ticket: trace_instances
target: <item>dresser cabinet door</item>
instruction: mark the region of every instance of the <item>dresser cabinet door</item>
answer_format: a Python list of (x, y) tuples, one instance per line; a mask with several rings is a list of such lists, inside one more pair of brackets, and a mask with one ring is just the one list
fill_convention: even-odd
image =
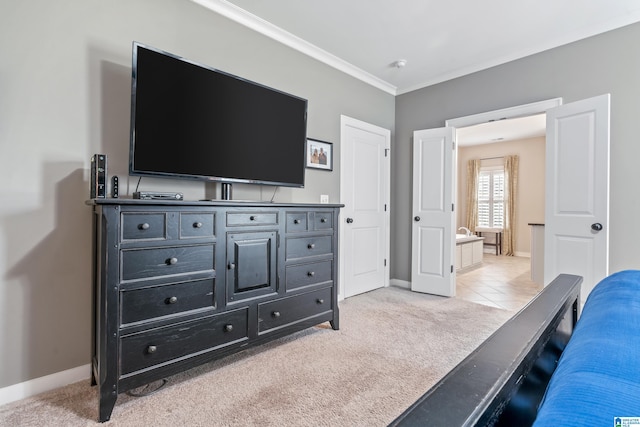
[(265, 231), (265, 232), (229, 233), (227, 237), (227, 297), (229, 302), (277, 292), (277, 231)]

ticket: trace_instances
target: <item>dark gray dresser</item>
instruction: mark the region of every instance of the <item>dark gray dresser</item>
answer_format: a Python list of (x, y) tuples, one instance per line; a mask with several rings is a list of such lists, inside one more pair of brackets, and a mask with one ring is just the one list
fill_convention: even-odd
[(327, 321), (337, 330), (339, 326), (337, 298), (338, 244), (338, 218), (340, 205), (290, 204), (235, 202), (203, 202), (149, 201), (125, 199), (96, 199), (88, 201), (94, 211), (94, 322), (92, 383), (99, 386), (99, 422), (109, 421), (118, 394), (164, 378), (206, 362)]

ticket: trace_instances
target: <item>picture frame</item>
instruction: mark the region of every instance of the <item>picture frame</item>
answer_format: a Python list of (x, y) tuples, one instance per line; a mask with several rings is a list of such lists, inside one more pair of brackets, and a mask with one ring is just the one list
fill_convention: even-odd
[(306, 167), (311, 168), (332, 171), (333, 169), (333, 144), (329, 142), (319, 140), (311, 138), (307, 138), (306, 157)]

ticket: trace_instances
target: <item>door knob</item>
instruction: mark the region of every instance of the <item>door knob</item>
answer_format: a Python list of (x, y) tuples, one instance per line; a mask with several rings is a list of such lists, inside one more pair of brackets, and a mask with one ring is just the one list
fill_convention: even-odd
[(421, 218), (419, 216), (415, 216), (414, 219), (416, 222), (420, 221)]
[(346, 222), (350, 224), (354, 222), (353, 218), (348, 218), (347, 217)]
[(604, 228), (603, 227), (601, 223), (595, 223), (591, 225), (591, 229), (594, 231), (600, 231)]

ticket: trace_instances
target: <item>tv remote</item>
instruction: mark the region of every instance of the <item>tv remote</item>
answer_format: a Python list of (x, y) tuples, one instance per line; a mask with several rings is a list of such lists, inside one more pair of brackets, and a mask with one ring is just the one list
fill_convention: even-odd
[(112, 179), (112, 198), (118, 198), (119, 196), (119, 181), (118, 176), (113, 176)]

